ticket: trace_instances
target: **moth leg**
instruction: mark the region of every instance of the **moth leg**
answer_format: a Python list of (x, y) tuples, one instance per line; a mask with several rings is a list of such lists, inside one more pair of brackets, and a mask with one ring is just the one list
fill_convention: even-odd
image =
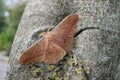
[(51, 31), (52, 26), (49, 26), (47, 30), (47, 33)]
[(43, 36), (42, 37), (46, 35), (48, 33), (49, 33), (52, 27), (53, 26), (49, 26), (46, 32), (43, 32), (39, 34), (39, 36)]
[(47, 32), (43, 32), (39, 34), (39, 36), (43, 36), (41, 37), (46, 36), (44, 35), (48, 33)]

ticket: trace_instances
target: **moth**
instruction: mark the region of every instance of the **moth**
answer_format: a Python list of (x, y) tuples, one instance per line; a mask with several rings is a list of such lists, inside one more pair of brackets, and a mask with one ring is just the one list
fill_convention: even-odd
[(39, 62), (43, 62), (49, 64), (55, 64), (59, 62), (68, 52), (72, 51), (73, 47), (74, 40), (74, 36), (76, 31), (78, 20), (79, 22), (79, 18), (78, 14), (73, 13), (69, 15), (62, 20), (52, 31), (48, 32), (38, 41), (26, 50), (24, 51), (19, 60), (19, 63), (22, 64), (26, 64)]

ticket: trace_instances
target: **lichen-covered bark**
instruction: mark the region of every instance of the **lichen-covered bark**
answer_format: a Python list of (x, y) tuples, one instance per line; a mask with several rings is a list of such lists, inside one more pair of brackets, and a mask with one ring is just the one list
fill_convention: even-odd
[[(32, 1), (28, 3), (25, 10), (23, 15), (19, 26), (13, 43), (12, 48), (10, 55), (8, 69), (6, 79), (9, 80), (120, 80), (120, 40), (120, 1), (118, 0), (32, 0)], [(83, 20), (79, 22), (77, 31), (78, 31), (83, 28), (87, 27), (91, 27), (100, 28), (98, 29), (86, 29), (76, 37), (75, 38), (75, 44), (73, 52), (71, 52), (71, 54), (65, 56), (63, 60), (62, 60), (58, 63), (54, 65), (50, 65), (43, 63), (37, 63), (23, 66), (18, 63), (18, 61), (23, 51), (32, 44), (40, 38), (39, 35), (40, 33), (45, 31), (50, 27), (54, 27), (66, 16), (71, 13), (76, 13), (81, 15)]]

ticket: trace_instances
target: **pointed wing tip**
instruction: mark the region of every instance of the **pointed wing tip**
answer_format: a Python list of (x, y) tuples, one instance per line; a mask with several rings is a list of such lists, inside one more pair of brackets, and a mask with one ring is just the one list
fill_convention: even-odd
[(34, 57), (34, 56), (30, 58), (23, 55), (22, 55), (19, 60), (19, 62), (18, 60), (19, 64), (23, 65), (28, 64), (40, 62), (43, 62), (44, 60), (45, 55)]
[(23, 58), (20, 58), (18, 62), (18, 63), (22, 65), (27, 64), (27, 62), (26, 64), (24, 60), (21, 59)]
[(31, 63), (28, 61), (27, 60), (26, 56), (24, 54), (20, 56), (18, 63), (22, 65)]
[(82, 16), (76, 13), (70, 13), (72, 14), (68, 15), (68, 17), (71, 17), (78, 20), (81, 20), (82, 17), (80, 17)]

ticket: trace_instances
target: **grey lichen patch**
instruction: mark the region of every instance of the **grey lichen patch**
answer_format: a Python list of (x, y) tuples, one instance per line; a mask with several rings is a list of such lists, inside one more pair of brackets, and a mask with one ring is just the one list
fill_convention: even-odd
[[(66, 80), (70, 80), (71, 74), (73, 74), (75, 76), (79, 77), (80, 73), (79, 75), (79, 68), (78, 63), (79, 65), (78, 59), (76, 55), (73, 54), (75, 53), (68, 53), (68, 55), (67, 55), (62, 59), (64, 60), (62, 60), (56, 64), (52, 65), (47, 64), (43, 63), (38, 63), (26, 65), (21, 67), (20, 69), (20, 73), (24, 75), (24, 74), (27, 74), (32, 76), (30, 77), (26, 77), (27, 80), (33, 80), (31, 79), (35, 80), (33, 79), (42, 80), (50, 80), (48, 79), (53, 80), (63, 80), (61, 79)], [(77, 75), (75, 70), (77, 70), (78, 68), (78, 73)], [(26, 76), (23, 76), (23, 77), (24, 78)], [(73, 67), (75, 68), (74, 70)]]
[[(43, 74), (38, 77), (41, 77), (42, 79), (55, 80), (63, 80), (61, 79), (65, 80), (69, 80), (71, 75), (71, 70), (74, 74), (75, 72), (75, 70), (71, 68), (73, 67), (78, 68), (77, 65), (78, 65), (77, 61), (77, 57), (72, 54), (74, 53), (70, 53), (70, 55), (65, 56), (63, 60), (62, 60), (56, 64), (52, 65), (46, 64), (44, 64), (44, 68), (45, 71), (40, 71), (42, 70), (43, 70), (43, 66), (42, 68), (40, 64), (39, 66), (41, 67), (41, 70), (39, 69), (35, 69), (35, 71), (33, 66), (32, 70), (33, 68), (32, 72), (34, 76), (35, 76), (37, 72), (42, 72)], [(46, 78), (43, 77), (47, 76), (46, 77)]]

